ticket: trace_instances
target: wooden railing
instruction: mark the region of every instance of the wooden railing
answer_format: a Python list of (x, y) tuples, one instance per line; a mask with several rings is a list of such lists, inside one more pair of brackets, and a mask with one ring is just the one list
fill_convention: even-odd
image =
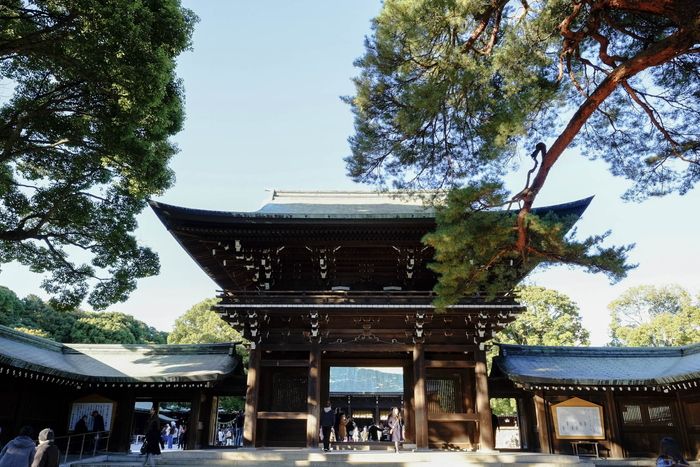
[[(72, 447), (75, 452), (77, 446), (80, 446), (77, 452), (78, 460), (82, 459), (85, 454), (92, 452), (92, 456), (95, 456), (98, 451), (108, 451), (110, 436), (110, 431), (101, 431), (99, 432), (91, 432), (79, 434), (75, 434), (60, 436), (54, 438), (54, 444), (59, 445), (59, 449), (64, 449), (64, 463), (66, 463), (69, 455)], [(98, 449), (98, 448), (103, 442), (105, 447)], [(63, 440), (65, 440), (65, 448), (63, 445)]]

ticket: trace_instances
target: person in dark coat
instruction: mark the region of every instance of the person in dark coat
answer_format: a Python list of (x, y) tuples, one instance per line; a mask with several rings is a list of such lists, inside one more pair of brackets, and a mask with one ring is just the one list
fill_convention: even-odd
[(93, 418), (92, 429), (93, 432), (101, 432), (105, 431), (105, 424), (103, 416), (96, 410), (91, 413)]
[(370, 426), (368, 430), (369, 434), (369, 440), (372, 441), (379, 441), (379, 434), (380, 430), (375, 422), (373, 422), (371, 426)]
[(74, 427), (74, 434), (83, 434), (88, 432), (87, 419), (87, 415), (83, 415), (76, 423)]
[(143, 463), (144, 467), (149, 462), (151, 466), (155, 466), (155, 460), (154, 455), (161, 455), (160, 444), (160, 423), (156, 407), (152, 407), (150, 411), (150, 416), (145, 428), (145, 439), (146, 447), (145, 452), (146, 456)]
[(59, 467), (60, 452), (58, 448), (54, 443), (54, 432), (49, 427), (41, 431), (38, 438), (39, 442), (34, 459), (30, 467)]
[(25, 426), (20, 429), (19, 435), (5, 445), (0, 453), (0, 467), (29, 467), (32, 463), (34, 459), (36, 450), (34, 441), (32, 440), (33, 430), (30, 426)]
[(395, 448), (395, 452), (399, 453), (399, 444), (402, 440), (403, 422), (398, 408), (393, 406), (392, 411), (389, 417), (387, 422), (390, 430), (389, 435), (392, 442), (394, 442)]
[(330, 448), (331, 429), (333, 428), (335, 421), (335, 415), (332, 409), (330, 399), (326, 403), (326, 404), (321, 413), (320, 423), (323, 439), (323, 450), (327, 452)]

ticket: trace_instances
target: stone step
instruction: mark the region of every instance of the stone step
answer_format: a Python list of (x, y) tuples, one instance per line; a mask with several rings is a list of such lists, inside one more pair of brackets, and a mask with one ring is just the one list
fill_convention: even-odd
[[(304, 449), (289, 450), (269, 449), (240, 449), (238, 450), (219, 450), (168, 452), (157, 458), (156, 464), (160, 466), (194, 467), (215, 466), (255, 467), (274, 466), (314, 467), (324, 465), (348, 465), (390, 467), (446, 467), (454, 465), (463, 465), (497, 467), (515, 464), (519, 467), (593, 467), (594, 463), (590, 460), (582, 460), (574, 456), (527, 453), (506, 453), (426, 451), (392, 453), (377, 451), (336, 451), (328, 453)], [(71, 464), (71, 467), (138, 467), (143, 464), (144, 457), (136, 455), (111, 456)]]

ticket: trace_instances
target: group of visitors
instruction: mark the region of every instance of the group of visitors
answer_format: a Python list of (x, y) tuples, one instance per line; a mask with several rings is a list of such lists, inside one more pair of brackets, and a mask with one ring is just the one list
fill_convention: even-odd
[(321, 414), (321, 430), (319, 435), (323, 443), (323, 451), (329, 451), (331, 442), (359, 442), (387, 440), (394, 443), (395, 452), (399, 452), (399, 446), (403, 439), (404, 424), (398, 407), (393, 407), (385, 425), (380, 422), (375, 422), (360, 429), (354, 420), (338, 410), (334, 412), (330, 400), (326, 404)]
[(239, 448), (243, 446), (243, 430), (245, 418), (244, 411), (241, 410), (236, 412), (230, 424), (226, 425), (220, 425), (217, 434), (216, 442), (218, 446)]
[(161, 434), (160, 443), (161, 449), (165, 449), (167, 444), (167, 449), (173, 449), (174, 446), (180, 449), (185, 449), (186, 439), (185, 435), (187, 430), (185, 424), (181, 422), (177, 423), (173, 420), (168, 423), (164, 424), (161, 430)]
[(53, 430), (49, 428), (44, 428), (38, 435), (38, 446), (33, 439), (34, 432), (31, 426), (25, 426), (20, 429), (18, 436), (11, 440), (8, 444), (4, 446), (0, 452), (0, 467), (58, 467), (59, 463), (60, 453), (58, 447), (54, 443), (55, 436)]

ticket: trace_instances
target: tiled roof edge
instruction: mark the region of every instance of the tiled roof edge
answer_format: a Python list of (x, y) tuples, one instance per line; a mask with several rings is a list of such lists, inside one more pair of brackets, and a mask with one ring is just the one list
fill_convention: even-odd
[(679, 357), (700, 352), (700, 343), (677, 347), (585, 347), (563, 346), (530, 346), (511, 344), (498, 344), (500, 351), (500, 355), (507, 356), (513, 356), (542, 355), (555, 354), (564, 356), (607, 357), (617, 357), (622, 358), (626, 357), (673, 356)]
[(0, 324), (0, 337), (5, 337), (12, 340), (29, 344), (37, 347), (56, 352), (63, 352), (65, 345), (47, 338), (36, 336), (22, 332)]

